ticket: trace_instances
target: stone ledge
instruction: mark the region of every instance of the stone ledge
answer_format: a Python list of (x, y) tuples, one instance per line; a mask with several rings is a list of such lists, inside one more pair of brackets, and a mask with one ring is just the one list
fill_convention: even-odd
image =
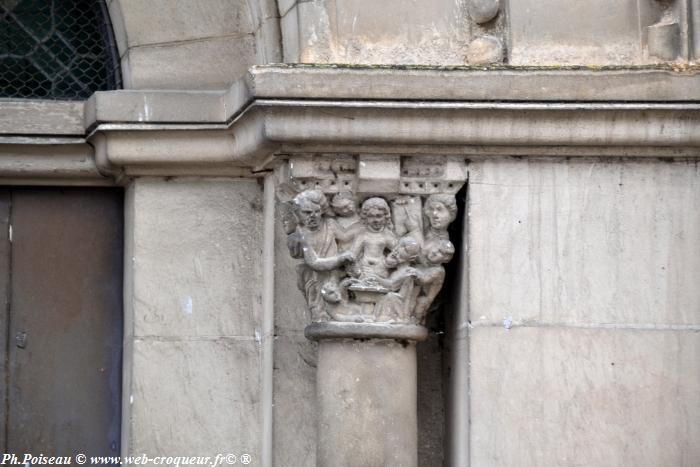
[(308, 339), (317, 341), (328, 339), (387, 339), (417, 341), (424, 341), (428, 336), (428, 330), (424, 326), (401, 324), (367, 323), (331, 322), (316, 322), (306, 327), (305, 331), (305, 335)]
[(55, 136), (84, 136), (85, 130), (83, 123), (84, 105), (83, 101), (57, 101), (26, 99), (0, 99), (0, 135), (32, 135)]
[(247, 80), (257, 98), (367, 99), (461, 101), (580, 101), (597, 102), (610, 101), (627, 102), (700, 101), (700, 67), (677, 71), (670, 67), (473, 67), (417, 67), (363, 66), (264, 65), (252, 67)]
[(473, 68), (410, 68), (270, 65), (252, 67), (246, 77), (236, 82), (226, 91), (144, 91), (126, 90), (95, 93), (86, 103), (85, 128), (90, 128), (99, 123), (115, 122), (162, 123), (227, 123), (234, 119), (255, 100), (268, 99), (294, 100), (298, 99), (412, 102), (416, 101), (461, 103), (466, 102), (521, 102), (525, 103), (582, 102), (596, 103), (607, 102), (700, 102), (700, 74), (697, 69), (681, 73), (666, 69), (611, 69)]
[(30, 137), (22, 137), (6, 138), (0, 137), (0, 184), (11, 185), (72, 185), (77, 186), (88, 185), (109, 186), (114, 184), (114, 179), (101, 176), (98, 170), (94, 160), (92, 147), (87, 144), (83, 138), (59, 137), (34, 138)]

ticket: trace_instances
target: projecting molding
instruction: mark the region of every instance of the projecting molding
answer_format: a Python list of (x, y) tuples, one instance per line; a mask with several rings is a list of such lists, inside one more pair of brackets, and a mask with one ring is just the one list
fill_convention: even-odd
[[(38, 140), (59, 135), (83, 138), (96, 150), (96, 164), (103, 175), (248, 175), (276, 164), (275, 154), (337, 153), (414, 154), (448, 154), (472, 157), (483, 155), (696, 157), (700, 146), (700, 75), (697, 70), (633, 69), (422, 68), (299, 66), (254, 66), (247, 77), (225, 91), (122, 91), (96, 92), (82, 107), (83, 129), (75, 124), (77, 103), (59, 103), (51, 106), (51, 121), (63, 121), (54, 112), (64, 106), (66, 126), (24, 125), (31, 120), (31, 107), (16, 114), (17, 102), (0, 102), (0, 143), (0, 158), (11, 139), (21, 136)], [(48, 121), (44, 115), (34, 122)]]

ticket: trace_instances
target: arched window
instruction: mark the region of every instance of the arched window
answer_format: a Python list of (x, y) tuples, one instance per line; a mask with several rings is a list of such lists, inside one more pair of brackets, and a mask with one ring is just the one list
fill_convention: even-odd
[(0, 97), (51, 99), (85, 99), (95, 91), (121, 88), (119, 58), (107, 9), (103, 0), (0, 0)]

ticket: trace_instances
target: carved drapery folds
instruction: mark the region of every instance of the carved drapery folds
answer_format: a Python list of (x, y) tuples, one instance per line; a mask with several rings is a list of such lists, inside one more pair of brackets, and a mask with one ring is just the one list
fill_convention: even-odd
[(445, 277), (444, 264), (452, 260), (455, 250), (446, 229), (457, 216), (456, 194), (466, 179), (465, 163), (457, 158), (441, 157), (360, 155), (356, 156), (316, 155), (293, 157), (280, 171), (284, 227), (291, 256), (300, 260), (297, 266), (298, 287), (305, 296), (313, 323), (326, 322), (395, 325), (422, 325), (433, 301), (443, 285)]

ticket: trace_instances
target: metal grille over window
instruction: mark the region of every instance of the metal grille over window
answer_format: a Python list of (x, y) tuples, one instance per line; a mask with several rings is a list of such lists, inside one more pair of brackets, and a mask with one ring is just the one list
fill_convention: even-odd
[(118, 54), (106, 6), (103, 0), (0, 0), (0, 97), (52, 99), (70, 100), (87, 98), (95, 91), (121, 88), (121, 80)]

